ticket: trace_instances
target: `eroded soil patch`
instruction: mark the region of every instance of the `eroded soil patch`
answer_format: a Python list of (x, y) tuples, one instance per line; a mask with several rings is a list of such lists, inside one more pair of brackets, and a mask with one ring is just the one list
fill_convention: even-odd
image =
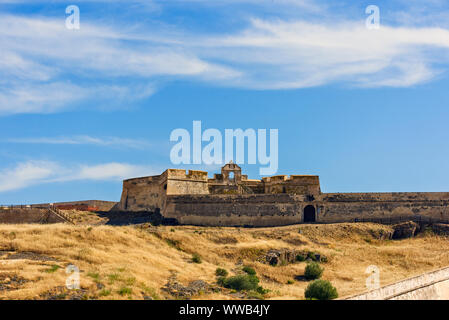
[(10, 291), (19, 289), (26, 283), (30, 281), (23, 278), (15, 274), (1, 273), (0, 274), (0, 292), (3, 291)]
[(9, 260), (13, 260), (24, 259), (38, 261), (59, 261), (55, 258), (34, 252), (14, 252), (14, 253), (7, 255), (5, 259)]
[(49, 300), (86, 300), (90, 298), (88, 294), (88, 290), (84, 289), (78, 289), (70, 290), (68, 289), (64, 286), (57, 286), (48, 291), (45, 292), (39, 295), (40, 299)]

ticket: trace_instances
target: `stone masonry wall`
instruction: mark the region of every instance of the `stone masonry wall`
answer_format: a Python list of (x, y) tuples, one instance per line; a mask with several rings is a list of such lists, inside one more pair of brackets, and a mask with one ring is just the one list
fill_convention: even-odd
[[(40, 223), (43, 217), (47, 217), (48, 211), (47, 209), (36, 209), (0, 209), (0, 223), (11, 224), (36, 223)], [(65, 221), (61, 218), (56, 215), (50, 214), (46, 220), (47, 223), (64, 223)]]
[(208, 194), (207, 172), (193, 170), (189, 170), (187, 174), (185, 170), (175, 169), (169, 169), (159, 176), (153, 176), (124, 180), (123, 183), (123, 189), (120, 202), (111, 211), (131, 211), (135, 212), (142, 211), (153, 211), (162, 210), (165, 206), (165, 201), (166, 195), (193, 194)]
[(168, 196), (163, 214), (167, 218), (176, 218), (180, 224), (188, 224), (214, 226), (278, 226), (299, 223), (303, 222), (304, 208), (310, 205), (315, 207), (316, 222), (348, 222), (363, 218), (384, 218), (422, 215), (438, 219), (449, 219), (449, 193), (361, 193), (357, 194), (322, 194), (312, 201), (307, 201), (306, 195), (279, 194), (227, 195), (190, 195)]
[(149, 177), (126, 180), (123, 183), (123, 189), (121, 199), (119, 205), (113, 210), (128, 211), (154, 211), (158, 208), (162, 208), (165, 203), (164, 176), (159, 176)]
[(177, 219), (180, 224), (188, 224), (212, 226), (276, 226), (300, 223), (302, 220), (302, 208), (303, 204), (299, 201), (298, 196), (284, 194), (280, 195), (214, 195), (192, 196), (168, 196), (165, 210), (163, 213), (164, 217)]
[(322, 194), (317, 204), (323, 209), (320, 210), (319, 221), (324, 222), (331, 222), (350, 221), (356, 218), (386, 218), (398, 216), (413, 216), (420, 215), (430, 217), (437, 219), (449, 219), (449, 193), (347, 193)]

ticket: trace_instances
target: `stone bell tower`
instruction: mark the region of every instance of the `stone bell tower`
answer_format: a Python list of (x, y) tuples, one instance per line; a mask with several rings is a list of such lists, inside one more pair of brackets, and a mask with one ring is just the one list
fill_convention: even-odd
[(241, 182), (242, 178), (241, 172), (241, 168), (231, 160), (228, 164), (224, 165), (221, 169), (222, 179), (223, 177), (223, 182), (231, 184), (238, 184)]

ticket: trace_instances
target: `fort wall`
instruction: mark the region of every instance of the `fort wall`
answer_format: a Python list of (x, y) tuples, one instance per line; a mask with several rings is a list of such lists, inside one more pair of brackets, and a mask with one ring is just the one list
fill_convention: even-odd
[(165, 202), (165, 192), (164, 187), (166, 183), (166, 176), (161, 175), (159, 176), (146, 177), (126, 180), (123, 181), (123, 189), (119, 205), (114, 208), (114, 210), (127, 211), (156, 211), (156, 209), (162, 208)]
[(160, 175), (123, 180), (123, 189), (120, 202), (112, 211), (131, 211), (135, 212), (142, 211), (161, 211), (165, 206), (165, 199), (167, 195), (192, 194), (208, 194), (208, 179), (207, 172), (192, 170), (187, 171), (178, 169), (169, 169)]
[(265, 193), (273, 193), (278, 194), (282, 193), (297, 194), (301, 194), (316, 195), (320, 194), (320, 184), (318, 176), (308, 175), (291, 175), (289, 178), (285, 175), (278, 175), (280, 176), (266, 177), (262, 179), (263, 183), (264, 183)]
[(415, 193), (412, 192), (408, 193), (336, 193), (322, 194), (317, 204), (320, 209), (319, 222), (338, 222), (351, 221), (357, 218), (363, 219), (376, 218), (387, 218), (401, 216), (414, 216), (419, 215), (439, 219), (449, 219), (449, 193), (443, 193), (439, 192), (433, 193)]
[(86, 200), (82, 201), (60, 202), (52, 204), (57, 208), (63, 210), (70, 210), (91, 211), (109, 211), (113, 206), (117, 204), (117, 202), (110, 201), (92, 200)]
[(310, 201), (307, 195), (280, 194), (226, 195), (190, 195), (168, 196), (166, 200), (166, 206), (163, 212), (164, 217), (177, 219), (179, 223), (210, 226), (278, 226), (305, 222), (305, 215), (306, 207), (312, 208), (314, 216), (314, 221), (326, 223), (345, 222), (351, 222), (356, 219), (389, 218), (420, 215), (437, 219), (449, 219), (449, 193), (362, 193), (354, 194), (323, 194)]
[(295, 195), (281, 194), (283, 195), (264, 195), (210, 195), (194, 196), (190, 195), (176, 196), (168, 196), (165, 210), (162, 215), (167, 218), (173, 218), (182, 224), (187, 224), (211, 226), (278, 226), (299, 223), (302, 221), (301, 204)]
[(53, 214), (49, 213), (47, 209), (38, 209), (34, 208), (20, 209), (4, 209), (0, 208), (0, 223), (15, 224), (41, 223), (44, 219), (46, 223), (63, 223), (67, 221)]
[(208, 185), (208, 173), (203, 171), (189, 170), (187, 174), (185, 170), (170, 169), (166, 171), (167, 173), (167, 186), (166, 193), (167, 195), (188, 194), (209, 194)]

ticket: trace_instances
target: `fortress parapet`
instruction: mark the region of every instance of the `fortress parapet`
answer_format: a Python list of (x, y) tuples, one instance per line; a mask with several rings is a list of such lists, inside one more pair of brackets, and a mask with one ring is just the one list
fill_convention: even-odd
[(315, 196), (321, 193), (320, 187), (319, 176), (313, 175), (291, 175), (289, 178), (285, 175), (277, 175), (279, 176), (267, 177), (261, 178), (264, 183), (265, 191), (264, 193), (282, 193)]

